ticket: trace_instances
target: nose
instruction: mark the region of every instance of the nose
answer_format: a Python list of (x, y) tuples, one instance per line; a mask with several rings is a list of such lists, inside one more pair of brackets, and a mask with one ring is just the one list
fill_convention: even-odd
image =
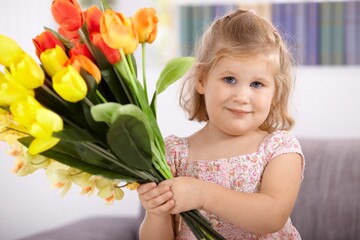
[(243, 86), (235, 89), (234, 90), (233, 96), (233, 100), (239, 103), (240, 104), (249, 104), (251, 100), (251, 92), (250, 88), (248, 88)]

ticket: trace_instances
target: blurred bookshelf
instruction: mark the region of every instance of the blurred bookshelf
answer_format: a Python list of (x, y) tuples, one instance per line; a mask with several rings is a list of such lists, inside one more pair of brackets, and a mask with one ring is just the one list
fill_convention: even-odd
[(215, 19), (223, 15), (232, 10), (239, 8), (247, 10), (252, 9), (265, 18), (272, 21), (278, 29), (289, 46), (301, 66), (354, 66), (358, 67), (360, 64), (360, 1), (279, 1), (217, 1), (213, 0), (197, 1), (182, 0), (177, 3), (179, 21), (179, 35), (180, 53), (185, 56), (189, 55), (193, 55), (193, 48), (195, 43), (204, 31), (211, 23)]

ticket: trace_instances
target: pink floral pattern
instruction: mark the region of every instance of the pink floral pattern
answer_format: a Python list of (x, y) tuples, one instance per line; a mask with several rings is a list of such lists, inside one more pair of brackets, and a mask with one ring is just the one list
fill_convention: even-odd
[[(182, 138), (172, 135), (166, 138), (166, 158), (174, 176), (187, 176), (218, 184), (225, 187), (236, 191), (252, 193), (258, 192), (265, 167), (274, 157), (287, 153), (298, 153), (302, 156), (303, 162), (302, 175), (304, 171), (304, 157), (299, 143), (292, 133), (285, 131), (276, 131), (265, 138), (259, 146), (256, 152), (226, 159), (192, 161), (188, 164), (188, 142), (186, 138)], [(289, 218), (284, 227), (278, 232), (265, 235), (256, 234), (245, 231), (234, 225), (214, 215), (201, 210), (200, 212), (213, 223), (213, 227), (227, 239), (302, 239)], [(177, 217), (176, 220), (176, 240), (189, 240), (196, 239), (186, 224)]]

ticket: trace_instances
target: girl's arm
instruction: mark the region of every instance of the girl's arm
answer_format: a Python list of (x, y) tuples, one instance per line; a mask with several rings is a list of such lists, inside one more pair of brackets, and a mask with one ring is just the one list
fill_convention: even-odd
[[(275, 158), (269, 163), (265, 169), (262, 180), (259, 193), (243, 193), (228, 189), (216, 184), (210, 183), (195, 179), (185, 177), (175, 178), (169, 181), (168, 185), (170, 185), (173, 192), (176, 205), (172, 210), (172, 214), (196, 208), (201, 208), (208, 212), (212, 213), (240, 227), (245, 230), (256, 233), (263, 234), (279, 231), (285, 224), (290, 215), (293, 208), (299, 191), (302, 176), (302, 160), (300, 154), (291, 153), (281, 155)], [(187, 199), (191, 199), (191, 201), (186, 202)]]
[(170, 187), (166, 185), (156, 185), (156, 183), (149, 183), (139, 186), (137, 189), (142, 206), (146, 209), (145, 217), (140, 227), (139, 236), (141, 240), (145, 240), (147, 239), (151, 240), (156, 239), (166, 239), (170, 240), (174, 239), (173, 222), (173, 218), (170, 213), (170, 209), (174, 208), (174, 200), (171, 200), (174, 194), (170, 191)]

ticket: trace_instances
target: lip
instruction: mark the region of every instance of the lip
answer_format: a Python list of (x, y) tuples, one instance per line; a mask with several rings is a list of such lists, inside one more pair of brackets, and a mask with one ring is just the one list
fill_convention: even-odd
[(252, 112), (250, 111), (239, 109), (227, 108), (227, 110), (231, 112), (233, 114), (237, 116), (244, 116)]

